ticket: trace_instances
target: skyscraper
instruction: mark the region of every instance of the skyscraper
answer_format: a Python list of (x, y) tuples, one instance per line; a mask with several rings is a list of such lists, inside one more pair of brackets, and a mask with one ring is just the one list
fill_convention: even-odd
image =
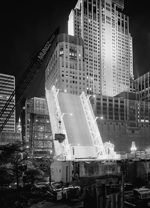
[(131, 89), (131, 91), (136, 92), (139, 96), (139, 101), (143, 101), (141, 100), (148, 102), (150, 102), (150, 72), (146, 72), (148, 73), (144, 74), (133, 81), (133, 85)]
[[(10, 75), (2, 74), (0, 72), (0, 112), (2, 108), (9, 98), (11, 94), (15, 89), (15, 77)], [(15, 120), (16, 122), (15, 115), (15, 111), (14, 111), (11, 116), (4, 128), (3, 131), (4, 132), (10, 132), (14, 133), (15, 131)], [(15, 96), (10, 103), (7, 109), (6, 110), (12, 109), (12, 108), (15, 104)], [(4, 122), (5, 116), (9, 112), (4, 112), (3, 116), (4, 117), (0, 118), (0, 124)]]
[(69, 16), (68, 25), (68, 34), (73, 36), (82, 37), (84, 41), (84, 49), (85, 59), (87, 70), (87, 93), (92, 94), (100, 94), (110, 96), (114, 96), (123, 91), (129, 90), (130, 86), (130, 78), (133, 77), (132, 47), (132, 38), (129, 32), (129, 18), (121, 12), (124, 7), (124, 0), (78, 0), (78, 1), (75, 7), (71, 12)]

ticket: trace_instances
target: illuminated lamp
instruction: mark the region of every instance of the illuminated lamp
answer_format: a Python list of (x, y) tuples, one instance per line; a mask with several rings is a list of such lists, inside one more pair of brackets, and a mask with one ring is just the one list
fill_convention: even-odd
[(136, 152), (137, 148), (136, 149), (135, 141), (132, 141), (131, 150), (132, 153)]

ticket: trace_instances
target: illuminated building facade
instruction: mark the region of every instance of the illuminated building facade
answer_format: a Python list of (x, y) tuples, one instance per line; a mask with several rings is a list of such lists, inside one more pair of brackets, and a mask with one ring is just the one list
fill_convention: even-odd
[[(0, 110), (2, 109), (4, 105), (7, 101), (12, 93), (15, 89), (15, 77), (10, 75), (2, 74), (0, 72)], [(16, 122), (15, 111), (14, 111), (11, 116), (4, 128), (2, 132), (15, 133), (16, 128), (15, 125), (16, 127)], [(10, 103), (9, 106), (11, 110), (12, 108), (15, 104), (15, 95), (14, 97)], [(7, 115), (7, 110), (5, 113), (4, 111), (4, 116), (2, 117), (0, 121), (1, 123), (4, 122), (5, 118), (5, 115)]]
[(121, 93), (117, 96), (113, 97), (103, 96), (98, 96), (91, 98), (92, 105), (94, 108), (95, 115), (99, 117), (103, 117), (103, 119), (108, 120), (121, 121), (126, 122), (126, 126), (130, 128), (131, 127), (138, 128), (141, 124), (146, 123), (150, 124), (150, 104), (147, 102), (143, 101), (139, 101), (139, 97), (134, 93), (124, 92), (122, 93)]
[(84, 45), (85, 59), (87, 70), (87, 94), (100, 94), (110, 96), (114, 96), (123, 91), (129, 90), (130, 86), (130, 79), (133, 75), (132, 38), (129, 32), (129, 18), (121, 12), (124, 7), (124, 0), (78, 0), (78, 1), (75, 7), (71, 12), (69, 16), (68, 25), (68, 34), (73, 36), (82, 37), (84, 41)]
[(143, 100), (149, 102), (150, 102), (150, 72), (147, 72), (147, 73), (134, 80), (133, 85), (132, 91), (133, 91), (139, 94), (139, 100)]
[(46, 102), (44, 98), (40, 98), (34, 97), (34, 98), (27, 100), (25, 104), (25, 135), (26, 139), (25, 144), (26, 142), (26, 148), (29, 148), (30, 153), (36, 157), (49, 156), (52, 152), (53, 147), (52, 140), (52, 135), (51, 128), (48, 111)]
[(134, 93), (124, 92), (115, 97), (106, 96), (102, 96), (98, 95), (94, 97), (90, 97), (95, 116), (98, 117), (96, 121), (99, 127), (101, 135), (103, 139), (103, 142), (109, 141), (115, 145), (115, 151), (123, 151), (130, 152), (132, 141), (134, 141), (138, 151), (139, 150), (143, 150), (150, 149), (149, 141), (150, 135), (150, 103), (143, 101), (139, 101), (139, 97)]
[(17, 133), (21, 133), (22, 131), (22, 127), (20, 117), (19, 118), (18, 122), (16, 126), (16, 131)]
[(76, 94), (81, 94), (82, 91), (86, 92), (87, 87), (86, 84), (86, 68), (84, 62), (83, 40), (81, 38), (75, 37), (65, 34), (60, 34), (56, 39), (51, 48), (51, 52), (49, 62), (45, 72), (45, 85), (47, 89), (50, 89), (54, 84), (57, 89), (65, 90), (69, 93)]

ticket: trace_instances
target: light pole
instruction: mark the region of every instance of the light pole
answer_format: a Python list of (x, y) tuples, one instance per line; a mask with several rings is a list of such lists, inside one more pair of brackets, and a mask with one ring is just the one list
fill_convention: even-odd
[(55, 87), (56, 91), (56, 97), (60, 91), (62, 91), (66, 93), (67, 91), (68, 90), (59, 88), (57, 89), (54, 85), (52, 88), (54, 88)]
[[(93, 98), (97, 97), (95, 96), (97, 95), (87, 95), (86, 103), (87, 101), (87, 103), (90, 102), (92, 109), (93, 111), (94, 99)], [(92, 96), (92, 99), (89, 99), (91, 98)]]
[(103, 116), (99, 116), (101, 117), (95, 117), (94, 121), (96, 121), (98, 119), (103, 120)]
[(64, 115), (68, 115), (72, 116), (74, 114), (70, 113), (62, 113), (61, 115), (61, 119), (63, 119)]
[(91, 97), (95, 98), (97, 96), (95, 95), (87, 95), (87, 100), (91, 99), (89, 98)]

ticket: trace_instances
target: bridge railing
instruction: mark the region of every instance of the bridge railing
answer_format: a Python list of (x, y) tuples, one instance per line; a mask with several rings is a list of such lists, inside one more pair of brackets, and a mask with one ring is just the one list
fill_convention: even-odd
[(83, 91), (80, 96), (81, 101), (83, 109), (84, 109), (85, 115), (87, 122), (91, 137), (93, 143), (93, 147), (94, 145), (96, 150), (97, 155), (97, 159), (105, 159), (107, 158), (103, 143), (98, 127), (96, 122), (96, 118), (94, 114), (92, 109), (91, 104), (88, 98)]
[(63, 134), (65, 135), (64, 140), (62, 143), (57, 142), (59, 141), (54, 141), (55, 155), (57, 159), (66, 160), (70, 160), (71, 158), (71, 154), (70, 145), (69, 145), (66, 131), (63, 119), (63, 115), (60, 108), (59, 104), (58, 97), (59, 90), (57, 89), (53, 86), (51, 90), (47, 90), (46, 88), (46, 95), (48, 106), (49, 113), (52, 129), (53, 139), (55, 139), (56, 134)]

